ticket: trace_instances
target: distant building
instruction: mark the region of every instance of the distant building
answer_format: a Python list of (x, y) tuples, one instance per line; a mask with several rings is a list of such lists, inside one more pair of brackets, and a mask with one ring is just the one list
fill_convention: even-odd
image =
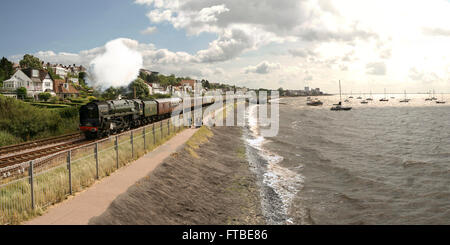
[(147, 83), (149, 90), (150, 95), (159, 94), (168, 94), (168, 93), (160, 84), (156, 83), (151, 83), (149, 84)]
[(69, 77), (69, 81), (76, 85), (79, 85), (79, 79), (77, 78), (72, 78), (74, 77), (70, 78)]
[(160, 73), (158, 72), (152, 71), (145, 69), (140, 69), (140, 73), (143, 73), (147, 75), (151, 75), (152, 74), (157, 75)]
[(65, 68), (61, 66), (57, 66), (52, 68), (54, 73), (59, 76), (63, 78), (66, 78), (67, 76), (68, 70)]
[(183, 91), (186, 93), (190, 92), (194, 92), (193, 91), (195, 87), (195, 84), (198, 82), (195, 80), (183, 80), (180, 82), (182, 87), (183, 87)]
[(54, 90), (57, 96), (61, 98), (67, 98), (74, 97), (78, 97), (79, 93), (79, 91), (68, 81), (60, 79), (54, 81)]

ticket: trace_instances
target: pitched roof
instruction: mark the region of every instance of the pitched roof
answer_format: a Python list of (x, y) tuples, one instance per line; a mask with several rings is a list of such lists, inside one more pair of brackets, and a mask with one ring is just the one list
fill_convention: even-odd
[(192, 86), (190, 87), (194, 87), (196, 81), (194, 80), (183, 80), (182, 79), (181, 84), (184, 85), (186, 84)]
[(68, 83), (68, 88), (65, 88), (64, 85), (66, 82), (65, 80), (57, 79), (55, 80), (54, 81), (54, 90), (56, 94), (78, 94), (79, 92), (78, 90), (74, 88), (72, 84)]
[(42, 82), (44, 80), (48, 73), (46, 70), (39, 70), (39, 74), (38, 78), (33, 78), (32, 75), (32, 70), (36, 70), (37, 69), (28, 68), (26, 69), (22, 69), (23, 74), (24, 73), (30, 78), (34, 81), (38, 81)]

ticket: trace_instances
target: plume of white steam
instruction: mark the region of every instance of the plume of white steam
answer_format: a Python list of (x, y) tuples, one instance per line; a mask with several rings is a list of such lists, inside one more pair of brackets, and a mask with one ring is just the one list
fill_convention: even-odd
[(136, 50), (138, 44), (135, 40), (121, 38), (110, 41), (105, 45), (104, 52), (91, 61), (89, 67), (89, 83), (94, 87), (98, 89), (105, 89), (112, 86), (115, 87), (126, 86), (137, 78), (139, 74), (139, 70), (143, 67), (143, 58), (140, 52)]

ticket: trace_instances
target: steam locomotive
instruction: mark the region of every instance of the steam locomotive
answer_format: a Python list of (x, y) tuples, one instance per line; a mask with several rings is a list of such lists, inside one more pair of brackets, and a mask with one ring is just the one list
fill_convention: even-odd
[[(168, 99), (143, 100), (139, 99), (127, 100), (93, 101), (85, 105), (80, 108), (80, 130), (85, 133), (87, 139), (93, 139), (107, 136), (126, 130), (142, 126), (152, 122), (167, 118), (174, 112), (181, 111), (183, 100), (179, 98), (172, 98)], [(201, 106), (206, 106), (213, 103), (211, 100), (204, 100)], [(184, 103), (194, 107), (194, 101), (191, 97), (190, 102)]]

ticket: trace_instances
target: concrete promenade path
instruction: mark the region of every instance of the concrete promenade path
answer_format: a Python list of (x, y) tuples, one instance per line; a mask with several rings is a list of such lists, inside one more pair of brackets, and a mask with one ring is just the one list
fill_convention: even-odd
[(92, 186), (62, 202), (51, 207), (41, 216), (35, 218), (30, 221), (23, 223), (29, 225), (87, 225), (91, 218), (101, 215), (109, 206), (117, 196), (123, 193), (140, 179), (146, 176), (160, 164), (170, 155), (180, 149), (185, 143), (198, 129), (186, 129), (168, 141), (151, 152), (132, 163), (126, 166), (121, 168), (109, 176), (102, 179), (93, 184)]

